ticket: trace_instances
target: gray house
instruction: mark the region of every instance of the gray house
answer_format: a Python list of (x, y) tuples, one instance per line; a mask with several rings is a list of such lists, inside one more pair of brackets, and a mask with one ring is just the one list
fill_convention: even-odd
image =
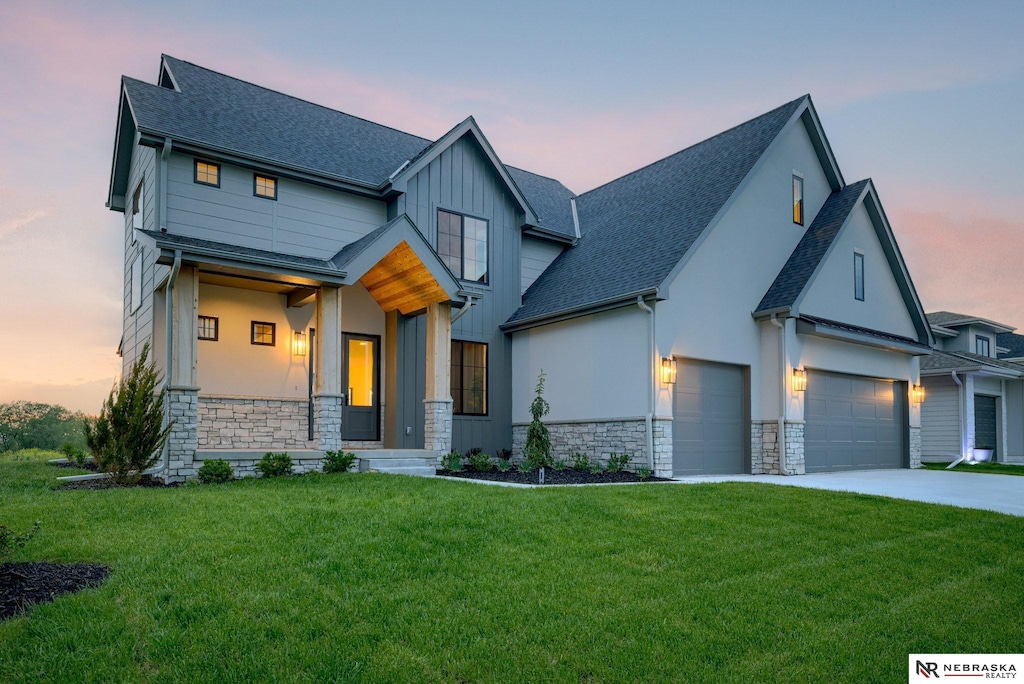
[(356, 449), (365, 464), (428, 462), (450, 449), (521, 450), (534, 383), (542, 369), (548, 376), (549, 422), (556, 452), (584, 451), (599, 459), (624, 450), (662, 476), (733, 472), (775, 473), (916, 466), (920, 459), (919, 357), (931, 353), (931, 331), (872, 181), (846, 184), (808, 95), (578, 197), (556, 180), (504, 165), (472, 117), (433, 142), (288, 96), (164, 55), (155, 85), (123, 76), (108, 207), (125, 215), (124, 334), (119, 348), (127, 366), (148, 341), (166, 375), (173, 430), (161, 477), (181, 480), (207, 458), (228, 458), (245, 473), (266, 450), (286, 450), (305, 468), (316, 468), (325, 449)]

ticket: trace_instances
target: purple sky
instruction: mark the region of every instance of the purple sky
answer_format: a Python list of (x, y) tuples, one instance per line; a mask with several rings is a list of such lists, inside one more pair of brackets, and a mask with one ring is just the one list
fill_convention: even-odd
[(961, 310), (1024, 328), (1024, 134), (1024, 6), (1019, 3), (852, 3), (826, 10), (823, 3), (529, 3), (393, 3), (383, 12), (374, 4), (249, 2), (189, 3), (6, 3), (0, 4), (0, 402), (19, 398), (60, 402), (72, 408), (96, 412), (121, 364), (115, 354), (121, 327), (121, 217), (105, 210), (120, 74), (154, 82), (162, 52), (428, 138), (435, 138), (472, 113), (504, 162), (557, 178), (579, 193), (806, 93), (811, 93), (847, 181), (873, 177), (927, 310)]

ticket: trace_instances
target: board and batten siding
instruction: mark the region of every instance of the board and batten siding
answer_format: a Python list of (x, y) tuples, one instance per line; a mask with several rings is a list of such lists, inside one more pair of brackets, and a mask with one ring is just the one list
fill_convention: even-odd
[(922, 458), (956, 458), (960, 453), (960, 413), (958, 388), (951, 378), (941, 377), (926, 377), (921, 380), (925, 390), (925, 400), (921, 406), (921, 418)]
[[(406, 193), (396, 198), (388, 208), (388, 219), (406, 214), (436, 250), (437, 240), (437, 211), (444, 210), (484, 219), (488, 222), (488, 285), (463, 281), (463, 288), (481, 293), (480, 301), (452, 326), (452, 339), (488, 343), (488, 414), (484, 416), (455, 416), (453, 422), (453, 448), (462, 451), (478, 446), (493, 455), (500, 448), (511, 448), (511, 340), (497, 327), (509, 318), (520, 304), (520, 257), (522, 213), (486, 156), (471, 136), (464, 136), (443, 151), (408, 182)], [(398, 320), (397, 363), (399, 396), (396, 402), (395, 434), (389, 436), (401, 448), (423, 448), (425, 366), (425, 316), (400, 316)]]
[(174, 152), (168, 160), (167, 207), (167, 228), (169, 233), (306, 257), (331, 258), (343, 247), (382, 225), (386, 220), (386, 203), (290, 179), (277, 177), (277, 200), (254, 196), (254, 170), (221, 163), (220, 188), (194, 182), (194, 157)]
[[(129, 171), (124, 221), (123, 334), (121, 342), (122, 369), (125, 373), (141, 352), (145, 342), (152, 342), (153, 328), (154, 300), (152, 295), (155, 284), (156, 256), (151, 249), (143, 249), (141, 242), (136, 240), (133, 224), (133, 212), (134, 193), (140, 182), (143, 184), (143, 229), (150, 230), (156, 229), (157, 199), (156, 195), (157, 177), (156, 150), (142, 146), (135, 141)], [(136, 257), (142, 253), (142, 304), (135, 312), (131, 311), (131, 268)]]
[(525, 292), (562, 252), (563, 246), (557, 243), (529, 236), (524, 235), (522, 239), (521, 256), (521, 294)]

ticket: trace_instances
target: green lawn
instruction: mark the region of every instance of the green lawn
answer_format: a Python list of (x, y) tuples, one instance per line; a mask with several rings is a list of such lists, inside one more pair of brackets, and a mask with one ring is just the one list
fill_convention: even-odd
[[(952, 471), (961, 472), (969, 472), (993, 474), (1007, 474), (1011, 475), (1024, 476), (1024, 465), (1018, 465), (993, 462), (981, 462), (974, 464), (962, 463), (955, 467)], [(942, 463), (922, 463), (923, 467), (930, 470), (945, 470), (952, 461)]]
[(0, 623), (0, 681), (281, 681), (850, 681), (904, 681), (908, 652), (1017, 652), (1024, 641), (1024, 518), (833, 492), (743, 483), (630, 486), (528, 490), (376, 474), (341, 474), (160, 490), (52, 491), (55, 469), (39, 461), (0, 461), (0, 522), (21, 530), (40, 519), (43, 529), (15, 559), (103, 562), (114, 569), (106, 585), (35, 607), (29, 614)]

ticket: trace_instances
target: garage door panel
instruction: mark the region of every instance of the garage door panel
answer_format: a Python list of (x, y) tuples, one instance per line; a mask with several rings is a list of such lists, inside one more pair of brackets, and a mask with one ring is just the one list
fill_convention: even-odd
[(830, 399), (826, 399), (826, 409), (825, 416), (832, 418), (851, 418), (853, 411), (853, 406), (851, 401), (847, 400)]
[(874, 420), (877, 418), (876, 411), (876, 406), (872, 403), (866, 403), (862, 401), (859, 401), (852, 404), (852, 417), (855, 419), (863, 419)]
[(744, 426), (745, 384), (742, 367), (679, 359), (677, 363), (677, 376), (673, 404), (673, 474), (677, 476), (701, 474), (731, 474), (744, 472), (745, 442), (749, 442), (749, 426)]

